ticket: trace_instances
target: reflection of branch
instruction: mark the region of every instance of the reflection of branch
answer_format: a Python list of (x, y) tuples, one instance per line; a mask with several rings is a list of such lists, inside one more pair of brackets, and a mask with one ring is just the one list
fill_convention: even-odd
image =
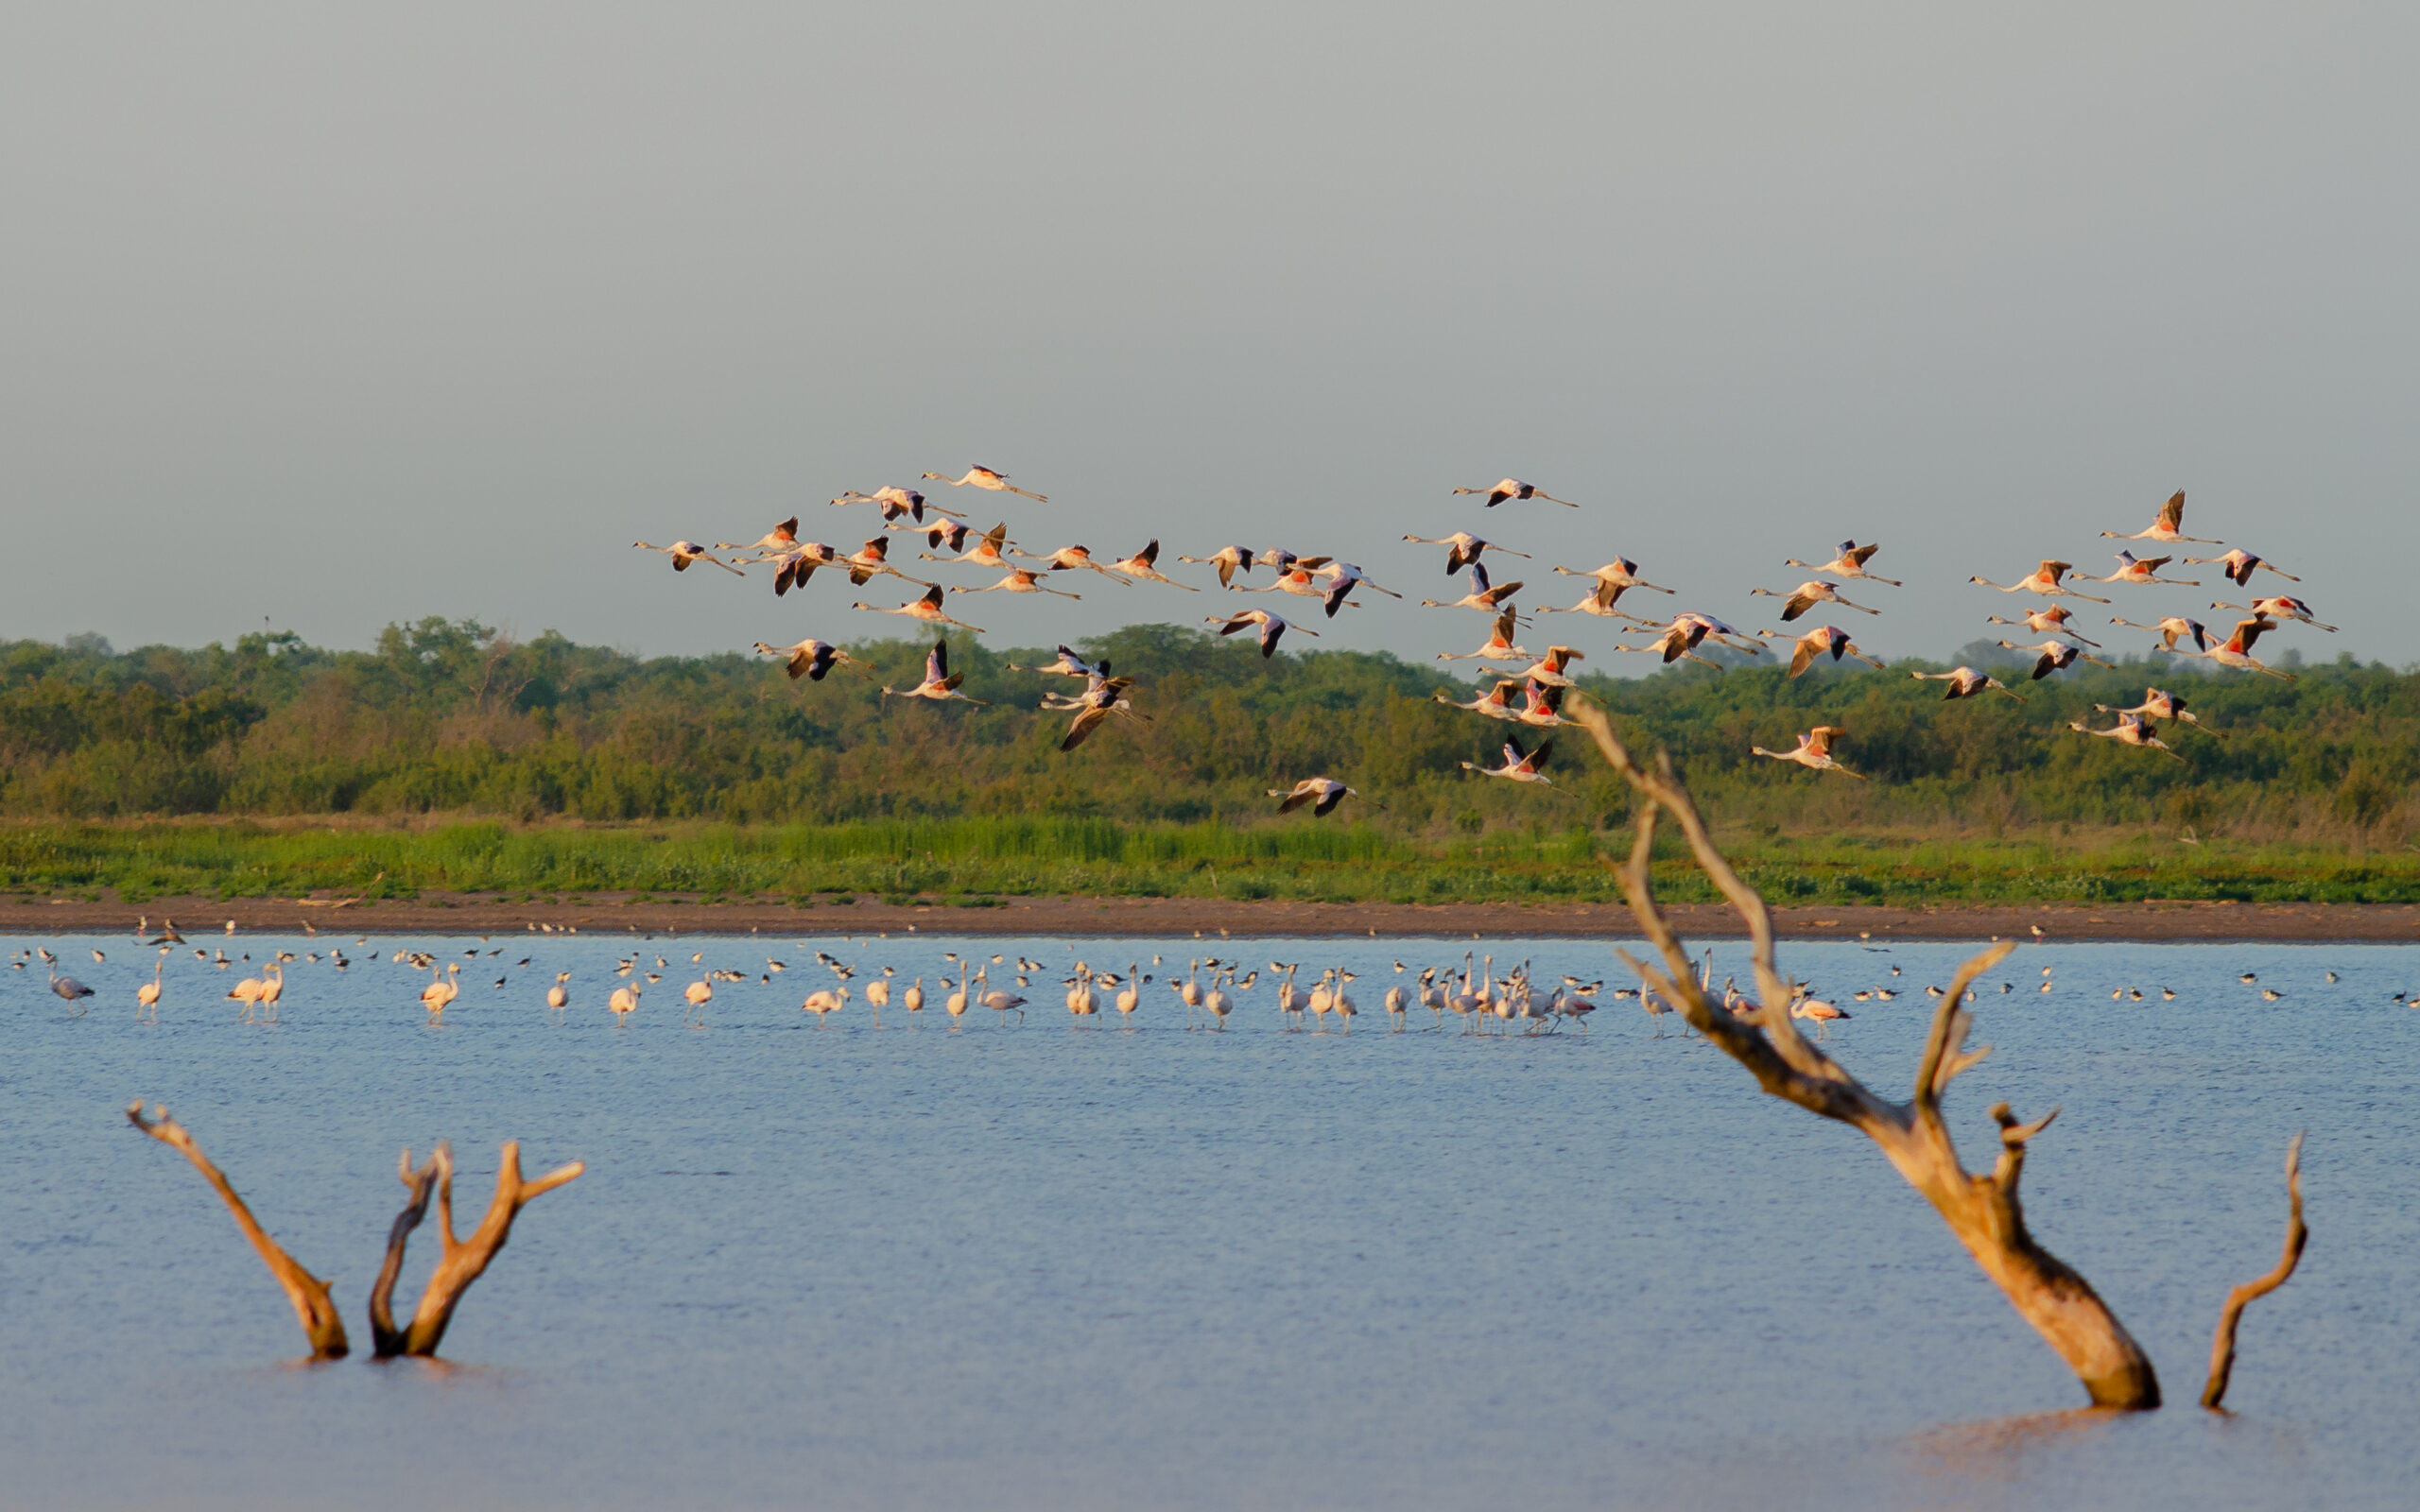
[[(1608, 762), (1644, 799), (1630, 862), (1615, 871), (1637, 924), (1665, 964), (1663, 971), (1621, 953), (1648, 987), (1673, 1003), (1688, 1022), (1754, 1075), (1762, 1090), (1819, 1115), (1852, 1125), (1873, 1140), (1907, 1181), (1930, 1201), (1982, 1270), (2077, 1374), (2097, 1404), (2138, 1408), (2159, 1405), (2159, 1386), (2149, 1358), (2081, 1275), (2037, 1245), (2026, 1228), (2017, 1192), (2026, 1145), (2051, 1119), (2021, 1125), (2004, 1103), (1993, 1108), (2003, 1148), (1991, 1175), (1972, 1176), (1963, 1169), (1939, 1104), (1952, 1080), (1982, 1060), (1989, 1049), (1964, 1050), (1973, 1017), (1965, 1006), (1973, 979), (2010, 954), (2014, 942), (1999, 943), (1964, 963), (1935, 1012), (1910, 1102), (1896, 1105), (1875, 1094), (1796, 1030), (1789, 1012), (1797, 994), (1776, 967), (1770, 912), (1721, 854), (1668, 758), (1659, 758), (1651, 773), (1634, 761), (1600, 709), (1583, 704), (1565, 715), (1587, 731)], [(1762, 1003), (1754, 1020), (1741, 1020), (1712, 1004), (1689, 969), (1688, 954), (1653, 898), (1649, 861), (1658, 809), (1674, 818), (1701, 867), (1747, 923)]]
[(2236, 1353), (2236, 1335), (2241, 1314), (2249, 1302), (2279, 1288), (2293, 1275), (2308, 1238), (2299, 1183), (2299, 1154), (2304, 1136), (2298, 1132), (2290, 1144), (2285, 1166), (2290, 1200), (2290, 1215), (2280, 1263), (2268, 1274), (2232, 1289), (2225, 1301), (2213, 1343), (2210, 1372), (2201, 1404), (2207, 1408), (2219, 1408), (2229, 1384)]
[(154, 1107), (150, 1120), (144, 1118), (142, 1102), (139, 1098), (126, 1109), (130, 1122), (147, 1135), (181, 1151), (213, 1186), (287, 1296), (310, 1341), (315, 1359), (339, 1359), (349, 1353), (349, 1342), (339, 1315), (331, 1299), (329, 1285), (308, 1272), (266, 1233), (222, 1172), (206, 1156), (183, 1127), (170, 1119), (164, 1107)]

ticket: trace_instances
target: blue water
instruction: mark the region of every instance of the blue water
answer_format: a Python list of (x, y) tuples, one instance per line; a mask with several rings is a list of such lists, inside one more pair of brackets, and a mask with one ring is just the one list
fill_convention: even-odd
[[(938, 975), (942, 938), (649, 940), (671, 965), (626, 1025), (603, 1009), (627, 936), (344, 941), (352, 970), (297, 961), (276, 1026), (238, 1023), (225, 974), (178, 953), (159, 1026), (132, 1021), (152, 955), (123, 938), (45, 940), (99, 995), (73, 1020), (33, 969), (0, 973), (0, 1505), (35, 1507), (533, 1507), (2402, 1506), (2420, 1461), (2414, 1432), (2420, 1017), (2389, 998), (2420, 986), (2420, 951), (2385, 947), (2028, 945), (1987, 980), (1977, 1038), (1998, 1049), (1951, 1097), (1971, 1164), (1988, 1160), (1992, 1101), (2066, 1113), (2033, 1146), (2026, 1194), (2036, 1234), (2091, 1279), (2158, 1361), (2172, 1407), (2118, 1420), (2071, 1413), (2080, 1390), (1862, 1137), (1765, 1098), (1720, 1055), (1609, 1003), (1586, 1032), (1530, 1039), (1384, 1032), (1392, 963), (1460, 962), (1462, 946), (1418, 940), (1160, 942), (1160, 951), (1353, 967), (1362, 1013), (1351, 1036), (1282, 1033), (1266, 972), (1223, 1033), (1193, 1033), (1158, 984), (1132, 1030), (1072, 1027), (1055, 980), (1069, 960), (1150, 969), (1151, 942), (979, 941), (965, 948), (1044, 959), (1026, 1024), (888, 1010), (877, 1033), (860, 1001), (820, 1026), (797, 1004), (828, 978), (810, 953)], [(450, 1366), (293, 1366), (302, 1339), (283, 1298), (193, 1169), (123, 1123), (135, 1095), (165, 1100), (302, 1263), (332, 1280), (358, 1345), (405, 1144), (456, 1142), (466, 1229), (484, 1207), (498, 1141), (518, 1137), (530, 1173), (581, 1158), (588, 1175), (534, 1204), (445, 1339)], [(1831, 1048), (1876, 1088), (1900, 1094), (1958, 947), (1789, 946), (1784, 965), (1836, 995), (1885, 984), (1906, 995), (1853, 1008)], [(2192, 1408), (2222, 1293), (2273, 1263), (2283, 1226), (2282, 1151), (2301, 1128), (2313, 1241), (2300, 1275), (2249, 1314), (2229, 1418)], [(441, 1029), (428, 1026), (397, 947), (483, 951)], [(1497, 957), (1621, 980), (1601, 944), (1492, 941)], [(718, 988), (701, 1032), (682, 1024), (692, 951), (752, 978)], [(197, 939), (260, 956), (331, 939)], [(540, 1000), (563, 968), (577, 997), (559, 1025)], [(400, 1295), (414, 1297), (436, 1246), (424, 1228)]]

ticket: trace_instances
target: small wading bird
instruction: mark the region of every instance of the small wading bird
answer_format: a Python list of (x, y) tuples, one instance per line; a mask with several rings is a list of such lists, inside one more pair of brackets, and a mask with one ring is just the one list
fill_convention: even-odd
[(1545, 493), (1535, 486), (1508, 476), (1490, 488), (1472, 488), (1457, 487), (1451, 491), (1456, 495), (1486, 495), (1486, 507), (1494, 507), (1508, 500), (1539, 500), (1560, 504), (1574, 507), (1578, 506)]
[(1042, 503), (1048, 503), (1046, 496), (1016, 487), (1009, 482), (1006, 474), (983, 466), (972, 466), (962, 477), (951, 478), (944, 474), (927, 472), (922, 474), (922, 479), (938, 481), (954, 486), (970, 486), (993, 491), (1007, 491)]
[(1046, 593), (1080, 600), (1081, 595), (1076, 593), (1048, 587), (1041, 581), (1038, 570), (1011, 566), (1006, 576), (994, 583), (977, 588), (959, 588), (960, 594), (999, 591), (1020, 593)]
[[(2086, 645), (2098, 648), (2100, 644), (2083, 637), (2067, 626), (2073, 615), (2072, 611), (2063, 606), (2052, 605), (2028, 610), (2020, 620), (2012, 620), (1996, 615), (1987, 616), (1986, 623), (2012, 626), (2021, 626), (2037, 633), (2066, 635)], [(2126, 624), (2132, 622), (2113, 621), (2112, 623)]]
[(2194, 538), (2181, 534), (2182, 518), (2186, 495), (2180, 489), (2162, 506), (2154, 522), (2149, 528), (2130, 536), (2105, 530), (2100, 533), (2103, 538), (2154, 541), (2165, 543), (2187, 542), (2216, 544), (2221, 542), (2204, 538)]
[(1753, 755), (1801, 765), (1815, 771), (1835, 771), (1863, 781), (1863, 776), (1840, 765), (1831, 754), (1831, 747), (1834, 741), (1847, 732), (1843, 728), (1819, 725), (1799, 736), (1797, 746), (1789, 751), (1774, 751), (1752, 746)]
[(2095, 703), (2095, 711), (2123, 716), (2133, 715), (2153, 721), (2165, 721), (2190, 724), (2217, 738), (2224, 738), (2224, 732), (2209, 729), (2187, 707), (2187, 699), (2155, 688), (2147, 688), (2143, 702), (2128, 710)]
[(2201, 651), (2176, 651), (2175, 655), (2205, 658), (2230, 669), (2254, 671), (2284, 680), (2294, 680), (2293, 675), (2269, 666), (2251, 657), (2252, 648), (2262, 634), (2277, 627), (2273, 621), (2256, 616), (2238, 622), (2230, 638), (2221, 644)]
[(787, 677), (794, 680), (804, 676), (810, 680), (821, 681), (834, 665), (847, 665), (862, 676), (871, 676), (870, 669), (837, 646), (810, 637), (790, 646), (775, 646), (762, 642), (754, 643), (754, 648), (760, 654), (784, 658)]
[(1207, 617), (1204, 622), (1218, 626), (1219, 636), (1233, 635), (1250, 627), (1259, 626), (1259, 644), (1264, 660), (1272, 657), (1280, 640), (1289, 629), (1299, 630), (1302, 634), (1317, 636), (1320, 632), (1293, 625), (1281, 617), (1257, 609), (1245, 610), (1223, 620), (1216, 616)]
[(955, 626), (974, 633), (984, 633), (981, 628), (952, 618), (942, 611), (943, 589), (936, 584), (918, 599), (894, 609), (883, 609), (861, 602), (853, 603), (856, 610), (908, 616), (928, 624)]
[(2109, 622), (2113, 625), (2154, 632), (2161, 637), (2164, 650), (2174, 651), (2181, 640), (2190, 640), (2198, 649), (2207, 649), (2209, 643), (2207, 629), (2200, 622), (2187, 617), (2167, 616), (2152, 624), (2145, 624), (2114, 617)]
[(1181, 562), (1196, 564), (1210, 564), (1217, 566), (1221, 588), (1232, 588), (1234, 576), (1238, 573), (1248, 574), (1257, 562), (1254, 554), (1240, 546), (1227, 545), (1209, 557), (1198, 558), (1180, 554), (1178, 558)]
[(1469, 564), (1471, 592), (1454, 601), (1422, 600), (1422, 607), (1470, 608), (1494, 615), (1501, 611), (1525, 584), (1517, 580), (1499, 586), (1492, 586), (1484, 563), (1473, 562)]
[(1010, 571), (1013, 566), (1003, 554), (1005, 549), (1014, 549), (1005, 535), (1005, 522), (1000, 522), (968, 544), (964, 527), (959, 527), (932, 541), (938, 547), (945, 539), (951, 551), (959, 554), (944, 558), (928, 552), (921, 555), (922, 559), (974, 565)]
[(703, 560), (738, 576), (745, 576), (743, 571), (714, 557), (708, 549), (694, 542), (683, 540), (666, 546), (656, 546), (643, 541), (634, 541), (633, 547), (669, 555), (675, 572), (684, 572), (692, 562)]
[[(1281, 799), (1278, 811), (1282, 814), (1293, 812), (1309, 803), (1315, 816), (1324, 816), (1332, 813), (1345, 797), (1363, 798), (1356, 790), (1329, 777), (1320, 776), (1302, 780), (1290, 789), (1267, 789), (1269, 797)], [(1374, 799), (1364, 799), (1382, 809), (1386, 806)]]
[(2072, 563), (2046, 558), (2041, 561), (2036, 572), (2012, 585), (2000, 585), (1979, 576), (1970, 576), (1970, 583), (1990, 587), (2004, 593), (2031, 593), (2042, 597), (2069, 596), (2105, 605), (2109, 600), (2080, 593), (2063, 586), (2061, 580), (2073, 567)]
[(1180, 583), (1161, 574), (1155, 567), (1161, 549), (1159, 540), (1153, 539), (1143, 548), (1127, 558), (1108, 564), (1114, 572), (1133, 578), (1159, 582), (1192, 592), (1201, 591), (1192, 585)]
[(1841, 542), (1832, 561), (1818, 565), (1789, 558), (1784, 564), (1844, 578), (1864, 579), (1896, 587), (1905, 585), (1898, 580), (1883, 578), (1865, 570), (1865, 563), (1880, 549), (1877, 542), (1859, 546), (1853, 540)]
[[(1884, 663), (1863, 655), (1845, 631), (1834, 627), (1821, 627), (1790, 640), (1794, 647), (1788, 677), (1795, 679), (1810, 668), (1818, 659), (1827, 656), (1836, 663), (1845, 656), (1853, 658), (1877, 669), (1883, 669)], [(1777, 640), (1790, 639), (1778, 632), (1759, 629), (1758, 637)]]
[(1464, 531), (1458, 531), (1444, 538), (1425, 538), (1408, 534), (1402, 538), (1407, 542), (1448, 545), (1446, 572), (1448, 577), (1458, 575), (1464, 566), (1478, 560), (1483, 553), (1492, 550), (1500, 554), (1529, 558), (1529, 554), (1512, 551)]
[(1508, 661), (1525, 659), (1532, 654), (1515, 644), (1518, 625), (1517, 612), (1508, 608), (1498, 615), (1487, 643), (1474, 652), (1465, 654), (1437, 653), (1438, 660), (1471, 660), (1476, 659)]
[(2202, 586), (2198, 580), (2165, 578), (2156, 576), (2157, 570), (2174, 558), (2167, 557), (2149, 558), (2137, 558), (2129, 551), (2122, 550), (2115, 555), (2118, 565), (2116, 571), (2106, 576), (2088, 580), (2103, 583), (2123, 583), (2146, 585)]
[(2093, 736), (2113, 739), (2123, 745), (2158, 751), (2181, 762), (2186, 760), (2152, 733), (2140, 715), (2120, 713), (2114, 728), (2102, 730), (2092, 730), (2081, 721), (2070, 721), (2068, 728), (2072, 730)]
[(1463, 768), (1484, 776), (1551, 787), (1553, 783), (1543, 774), (1551, 755), (1553, 745), (1551, 738), (1542, 741), (1534, 751), (1525, 753), (1516, 735), (1508, 737), (1502, 751), (1504, 765), (1491, 769), (1467, 761), (1460, 763)]
[(2185, 558), (2184, 562), (2189, 565), (2214, 564), (2221, 565), (2225, 576), (2240, 588), (2246, 586), (2255, 571), (2264, 571), (2299, 583), (2299, 578), (2277, 568), (2256, 554), (2238, 548), (2231, 550), (2221, 557), (2209, 558)]
[(1795, 620), (1819, 602), (1828, 602), (1863, 612), (1878, 615), (1880, 611), (1847, 600), (1840, 596), (1837, 584), (1820, 580), (1809, 580), (1788, 594), (1754, 587), (1750, 592), (1751, 595), (1787, 599), (1781, 617), (1785, 622)]
[(2079, 660), (2107, 668), (2113, 665), (2085, 653), (2080, 645), (2055, 640), (2048, 640), (2036, 645), (2023, 645), (2004, 641), (1996, 642), (2002, 648), (2037, 654), (2038, 659), (2031, 675), (2031, 680), (2040, 680), (2054, 671), (2066, 670)]
[(2339, 627), (2317, 621), (2306, 602), (2296, 597), (2279, 595), (2267, 597), (2256, 597), (2248, 605), (2215, 602), (2209, 608), (2243, 610), (2256, 616), (2296, 621), (2331, 633), (2336, 633)]
[(895, 690), (886, 684), (881, 690), (883, 696), (930, 699), (936, 701), (963, 701), (979, 705), (985, 701), (973, 699), (958, 691), (964, 679), (965, 673), (949, 673), (946, 664), (946, 640), (937, 640), (928, 653), (924, 679), (919, 684), (908, 690)]
[(1948, 684), (1945, 692), (1945, 701), (1978, 696), (1986, 690), (1996, 691), (2017, 701), (2025, 701), (2024, 696), (2010, 690), (1996, 679), (1969, 666), (1961, 666), (1949, 672), (1941, 674), (1910, 673), (1916, 680), (1944, 680)]
[(774, 527), (755, 542), (742, 543), (717, 541), (713, 549), (755, 553), (768, 558), (789, 552), (797, 546), (797, 517), (793, 515)]

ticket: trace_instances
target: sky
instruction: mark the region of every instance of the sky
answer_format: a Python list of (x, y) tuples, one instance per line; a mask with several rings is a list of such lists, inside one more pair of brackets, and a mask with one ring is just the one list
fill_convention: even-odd
[[(1465, 527), (1524, 552), (1525, 606), (1581, 596), (1547, 569), (1628, 556), (1685, 606), (1749, 628), (1779, 623), (1749, 587), (1791, 588), (1843, 538), (1882, 541), (1865, 614), (1833, 614), (1874, 655), (1948, 655), (2017, 603), (1965, 579), (2013, 581), (2048, 555), (2094, 572), (2181, 487), (2188, 528), (2274, 558), (2339, 636), (2295, 627), (2279, 639), (2308, 656), (2420, 661), (2408, 574), (2420, 541), (2420, 196), (2411, 193), (2420, 9), (2306, 4), (1035, 5), (122, 5), (0, 9), (0, 636), (196, 644), (269, 627), (358, 647), (389, 622), (435, 613), (664, 654), (910, 629), (847, 607), (905, 597), (822, 577), (792, 595), (630, 549), (633, 539), (752, 540), (793, 512), (805, 538), (856, 546), (873, 520), (832, 495), (984, 463), (1051, 502), (932, 489), (1039, 552), (1074, 541), (1118, 557), (1156, 536), (1169, 557), (1232, 543), (1340, 556), (1411, 599), (1308, 620), (1325, 646), (1469, 651), (1487, 620), (1415, 605), (1447, 588), (1440, 550), (1400, 541)], [(986, 594), (950, 603), (998, 644), (1032, 644), (1270, 602), (1077, 576), (1081, 603)], [(1510, 474), (1582, 505), (1481, 507), (1448, 490)], [(2118, 614), (2197, 612), (2231, 593), (2118, 587)], [(1545, 630), (1628, 671), (1606, 621), (1553, 617)]]

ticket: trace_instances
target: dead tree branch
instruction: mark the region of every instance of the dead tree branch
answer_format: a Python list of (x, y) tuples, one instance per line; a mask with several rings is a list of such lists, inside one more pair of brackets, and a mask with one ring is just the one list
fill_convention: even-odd
[(147, 1121), (139, 1098), (126, 1109), (130, 1122), (144, 1133), (181, 1151), (214, 1187), (288, 1298), (309, 1340), (315, 1359), (337, 1359), (349, 1354), (349, 1343), (344, 1326), (331, 1297), (329, 1284), (309, 1273), (263, 1229), (223, 1173), (210, 1160), (182, 1126), (171, 1120), (164, 1106), (156, 1106)]
[[(584, 1170), (584, 1162), (574, 1161), (529, 1182), (523, 1179), (517, 1141), (503, 1144), (496, 1186), (487, 1215), (470, 1237), (458, 1241), (454, 1231), (451, 1185), (454, 1168), (449, 1145), (440, 1143), (432, 1155), (442, 1251), (409, 1326), (389, 1349), (386, 1339), (380, 1342), (380, 1354), (433, 1356), (459, 1300), (505, 1245), (521, 1209), (543, 1194), (577, 1178)], [(417, 1185), (415, 1207), (399, 1215), (389, 1239), (389, 1263), (399, 1268), (405, 1240), (417, 1222), (419, 1206), (426, 1199)], [(425, 1178), (407, 1175), (407, 1185)], [(408, 1170), (408, 1150), (403, 1160)]]
[(2219, 1408), (2229, 1384), (2236, 1353), (2236, 1338), (2239, 1319), (2248, 1303), (2279, 1288), (2294, 1274), (2308, 1238), (2299, 1183), (2299, 1157), (2304, 1136), (2298, 1132), (2289, 1145), (2285, 1167), (2290, 1201), (2290, 1214), (2281, 1259), (2272, 1272), (2232, 1289), (2225, 1300), (2213, 1342), (2210, 1373), (2201, 1401), (2205, 1408)]
[(400, 1211), (390, 1227), (385, 1259), (369, 1300), (374, 1357), (384, 1360), (406, 1352), (406, 1335), (394, 1325), (391, 1311), (391, 1295), (402, 1269), (408, 1236), (422, 1222), (437, 1180), (438, 1164), (434, 1156), (416, 1170), (411, 1164), (411, 1151), (406, 1146), (399, 1160), (398, 1176), (412, 1194), (407, 1206)]
[[(1616, 874), (1639, 927), (1663, 961), (1665, 970), (1622, 954), (1647, 984), (1676, 1005), (1687, 1022), (1754, 1074), (1764, 1091), (1865, 1132), (1910, 1184), (1929, 1200), (1979, 1267), (2075, 1372), (2096, 1405), (2155, 1408), (2162, 1398), (2151, 1360), (2083, 1277), (2035, 1243), (2026, 1228), (2017, 1192), (2025, 1147), (2050, 1119), (2021, 1125), (2003, 1103), (1992, 1110), (2001, 1128), (2001, 1152), (1991, 1174), (1975, 1177), (1964, 1170), (1941, 1110), (1941, 1099), (1953, 1079), (1980, 1061), (1989, 1049), (1964, 1049), (1973, 1020), (1965, 1005), (1974, 977), (2007, 956), (2014, 944), (2002, 942), (1963, 964), (1937, 1008), (1909, 1103), (1893, 1104), (1875, 1094), (1798, 1031), (1789, 1016), (1794, 992), (1775, 965), (1771, 918), (1764, 902), (1720, 854), (1692, 799), (1665, 757), (1650, 772), (1633, 760), (1600, 710), (1582, 706), (1565, 714), (1588, 731), (1608, 762), (1647, 802), (1639, 812), (1640, 835), (1628, 864)], [(1740, 1020), (1709, 1001), (1689, 971), (1687, 953), (1655, 902), (1647, 861), (1657, 810), (1673, 817), (1701, 867), (1747, 923), (1762, 1003), (1754, 1020)]]

